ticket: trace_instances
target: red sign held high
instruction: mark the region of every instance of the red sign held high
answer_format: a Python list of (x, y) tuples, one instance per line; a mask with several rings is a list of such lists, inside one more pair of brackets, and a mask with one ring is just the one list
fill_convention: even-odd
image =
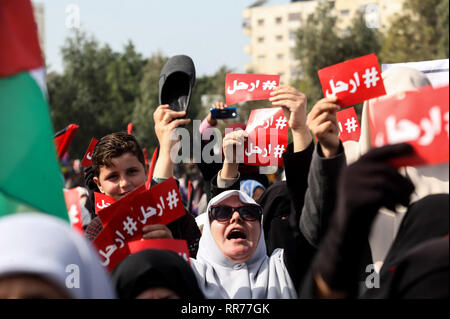
[(270, 92), (280, 85), (280, 75), (250, 74), (226, 74), (225, 89), (226, 105), (232, 105), (241, 102), (256, 100), (270, 99)]
[(252, 110), (247, 123), (246, 130), (249, 136), (244, 146), (244, 164), (263, 166), (283, 166), (282, 155), (287, 150), (288, 134), (288, 122), (281, 107), (277, 108), (268, 108)]
[(347, 61), (328, 67), (322, 69), (317, 72), (322, 86), (324, 97), (337, 96), (338, 100), (337, 103), (342, 107), (353, 105), (375, 97), (381, 96), (386, 94), (378, 60), (375, 54), (371, 54)]
[(442, 87), (435, 89), (429, 86), (422, 88), (416, 92), (407, 92), (390, 98), (377, 101), (369, 107), (370, 128), (372, 144), (378, 147), (388, 144), (393, 144), (407, 142), (413, 146), (416, 154), (401, 159), (395, 160), (392, 164), (398, 167), (403, 166), (431, 165), (445, 163), (449, 162), (449, 86)]

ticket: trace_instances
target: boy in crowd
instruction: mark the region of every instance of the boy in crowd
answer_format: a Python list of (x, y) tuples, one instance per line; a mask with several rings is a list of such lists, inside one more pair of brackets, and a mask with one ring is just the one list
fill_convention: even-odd
[[(104, 136), (95, 146), (92, 157), (92, 169), (93, 179), (100, 192), (115, 199), (119, 200), (137, 188), (145, 184), (147, 180), (147, 170), (142, 149), (135, 137), (124, 132), (117, 132)], [(160, 146), (160, 150), (154, 173), (155, 177), (152, 182), (160, 182), (173, 176), (173, 164), (170, 158), (170, 149), (174, 145), (170, 138), (171, 132), (179, 126), (187, 124), (190, 119), (178, 119), (185, 115), (185, 111), (177, 112), (169, 109), (168, 105), (160, 105), (154, 113), (155, 130)], [(156, 224), (143, 227), (142, 239), (163, 238), (172, 238), (185, 239), (188, 244), (190, 255), (195, 258), (201, 233), (192, 215), (187, 214), (167, 225)], [(91, 240), (95, 239), (103, 228), (100, 218), (96, 216), (86, 228), (85, 235)]]

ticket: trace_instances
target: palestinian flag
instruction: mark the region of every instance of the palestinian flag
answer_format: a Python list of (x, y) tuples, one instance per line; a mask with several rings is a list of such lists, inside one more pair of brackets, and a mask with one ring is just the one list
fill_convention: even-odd
[(30, 0), (0, 0), (0, 41), (1, 45), (0, 56), (0, 187), (0, 216), (21, 211), (39, 211), (58, 216), (69, 221), (63, 193), (63, 184), (53, 141), (53, 131), (47, 101), (45, 81), (45, 73), (42, 56), (39, 45), (36, 25)]

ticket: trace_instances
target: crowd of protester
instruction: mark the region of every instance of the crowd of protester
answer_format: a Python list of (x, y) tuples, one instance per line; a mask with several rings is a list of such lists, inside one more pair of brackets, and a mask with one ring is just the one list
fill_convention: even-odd
[[(113, 132), (99, 139), (92, 156), (92, 166), (81, 170), (78, 162), (66, 173), (66, 188), (81, 187), (84, 236), (80, 236), (67, 224), (45, 214), (19, 214), (0, 218), (0, 298), (179, 298), (196, 299), (395, 298), (449, 298), (448, 204), (449, 200), (448, 164), (428, 168), (408, 167), (396, 169), (389, 164), (390, 160), (413, 153), (409, 144), (396, 144), (377, 148), (370, 144), (368, 106), (373, 100), (365, 101), (362, 113), (360, 142), (341, 143), (336, 115), (341, 108), (334, 97), (324, 98), (318, 101), (307, 101), (306, 94), (289, 85), (281, 85), (272, 91), (270, 100), (274, 107), (282, 107), (293, 139), (283, 156), (284, 167), (270, 176), (260, 173), (259, 167), (237, 162), (235, 149), (243, 145), (248, 136), (244, 123), (234, 123), (228, 127), (234, 130), (223, 137), (222, 149), (223, 159), (220, 163), (195, 163), (173, 164), (170, 153), (177, 144), (170, 136), (178, 128), (190, 123), (186, 110), (189, 100), (178, 101), (177, 108), (162, 103), (153, 114), (154, 128), (158, 141), (158, 154), (150, 185), (156, 185), (172, 177), (177, 181), (186, 214), (168, 225), (157, 224), (144, 226), (142, 239), (168, 238), (183, 239), (189, 244), (190, 264), (172, 251), (151, 249), (129, 255), (109, 274), (102, 266), (92, 243), (104, 227), (94, 210), (94, 193), (98, 192), (119, 200), (147, 182), (149, 166), (145, 163), (141, 146), (134, 136), (125, 132)], [(381, 75), (388, 95), (415, 90), (430, 84), (424, 73), (405, 67), (393, 67)], [(394, 217), (399, 225), (394, 235), (387, 236), (380, 221), (386, 215)], [(80, 277), (71, 282), (80, 289), (72, 289), (68, 283), (69, 265), (79, 268)], [(208, 114), (200, 127), (200, 134), (219, 123)], [(225, 108), (226, 104), (219, 102), (210, 107)], [(202, 150), (210, 140), (202, 140)], [(313, 104), (311, 111), (307, 112), (307, 104)]]

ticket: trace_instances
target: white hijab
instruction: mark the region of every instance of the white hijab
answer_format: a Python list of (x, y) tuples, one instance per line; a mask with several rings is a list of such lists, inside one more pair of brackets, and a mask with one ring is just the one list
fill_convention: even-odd
[(230, 260), (220, 251), (212, 236), (210, 228), (209, 211), (211, 206), (220, 202), (229, 197), (238, 195), (242, 203), (257, 205), (255, 201), (243, 192), (235, 190), (230, 190), (222, 193), (211, 199), (205, 214), (207, 219), (205, 223), (199, 245), (199, 249), (196, 260), (191, 258), (192, 267), (197, 278), (198, 283), (206, 297), (210, 299), (278, 299), (298, 298), (292, 281), (283, 260), (284, 249), (276, 249), (269, 258), (267, 255), (263, 229), (261, 229), (258, 245), (252, 257), (245, 263), (237, 263)]
[[(19, 213), (0, 218), (0, 277), (15, 274), (31, 274), (41, 276), (59, 287), (72, 298), (81, 299), (90, 299), (115, 298), (115, 294), (107, 274), (90, 242), (60, 219), (43, 213)], [(73, 277), (68, 277), (78, 274), (79, 282)]]
[[(369, 110), (376, 101), (388, 98), (402, 93), (408, 91), (415, 91), (422, 87), (427, 86), (431, 84), (425, 74), (415, 69), (403, 66), (395, 66), (383, 72), (382, 76), (387, 95), (381, 97), (365, 101), (363, 106), (361, 124), (361, 136), (359, 142), (352, 141), (343, 143), (348, 164), (354, 162), (362, 155), (369, 151), (372, 147), (369, 128)], [(413, 182), (415, 189), (410, 200), (410, 204), (422, 198), (431, 194), (444, 193), (449, 193), (449, 165), (447, 163), (439, 165), (415, 167), (404, 167), (399, 169), (400, 173), (409, 178)], [(398, 206), (395, 213), (385, 208), (381, 208), (377, 217), (373, 224), (369, 240), (376, 270), (381, 266), (394, 239), (407, 208)]]

